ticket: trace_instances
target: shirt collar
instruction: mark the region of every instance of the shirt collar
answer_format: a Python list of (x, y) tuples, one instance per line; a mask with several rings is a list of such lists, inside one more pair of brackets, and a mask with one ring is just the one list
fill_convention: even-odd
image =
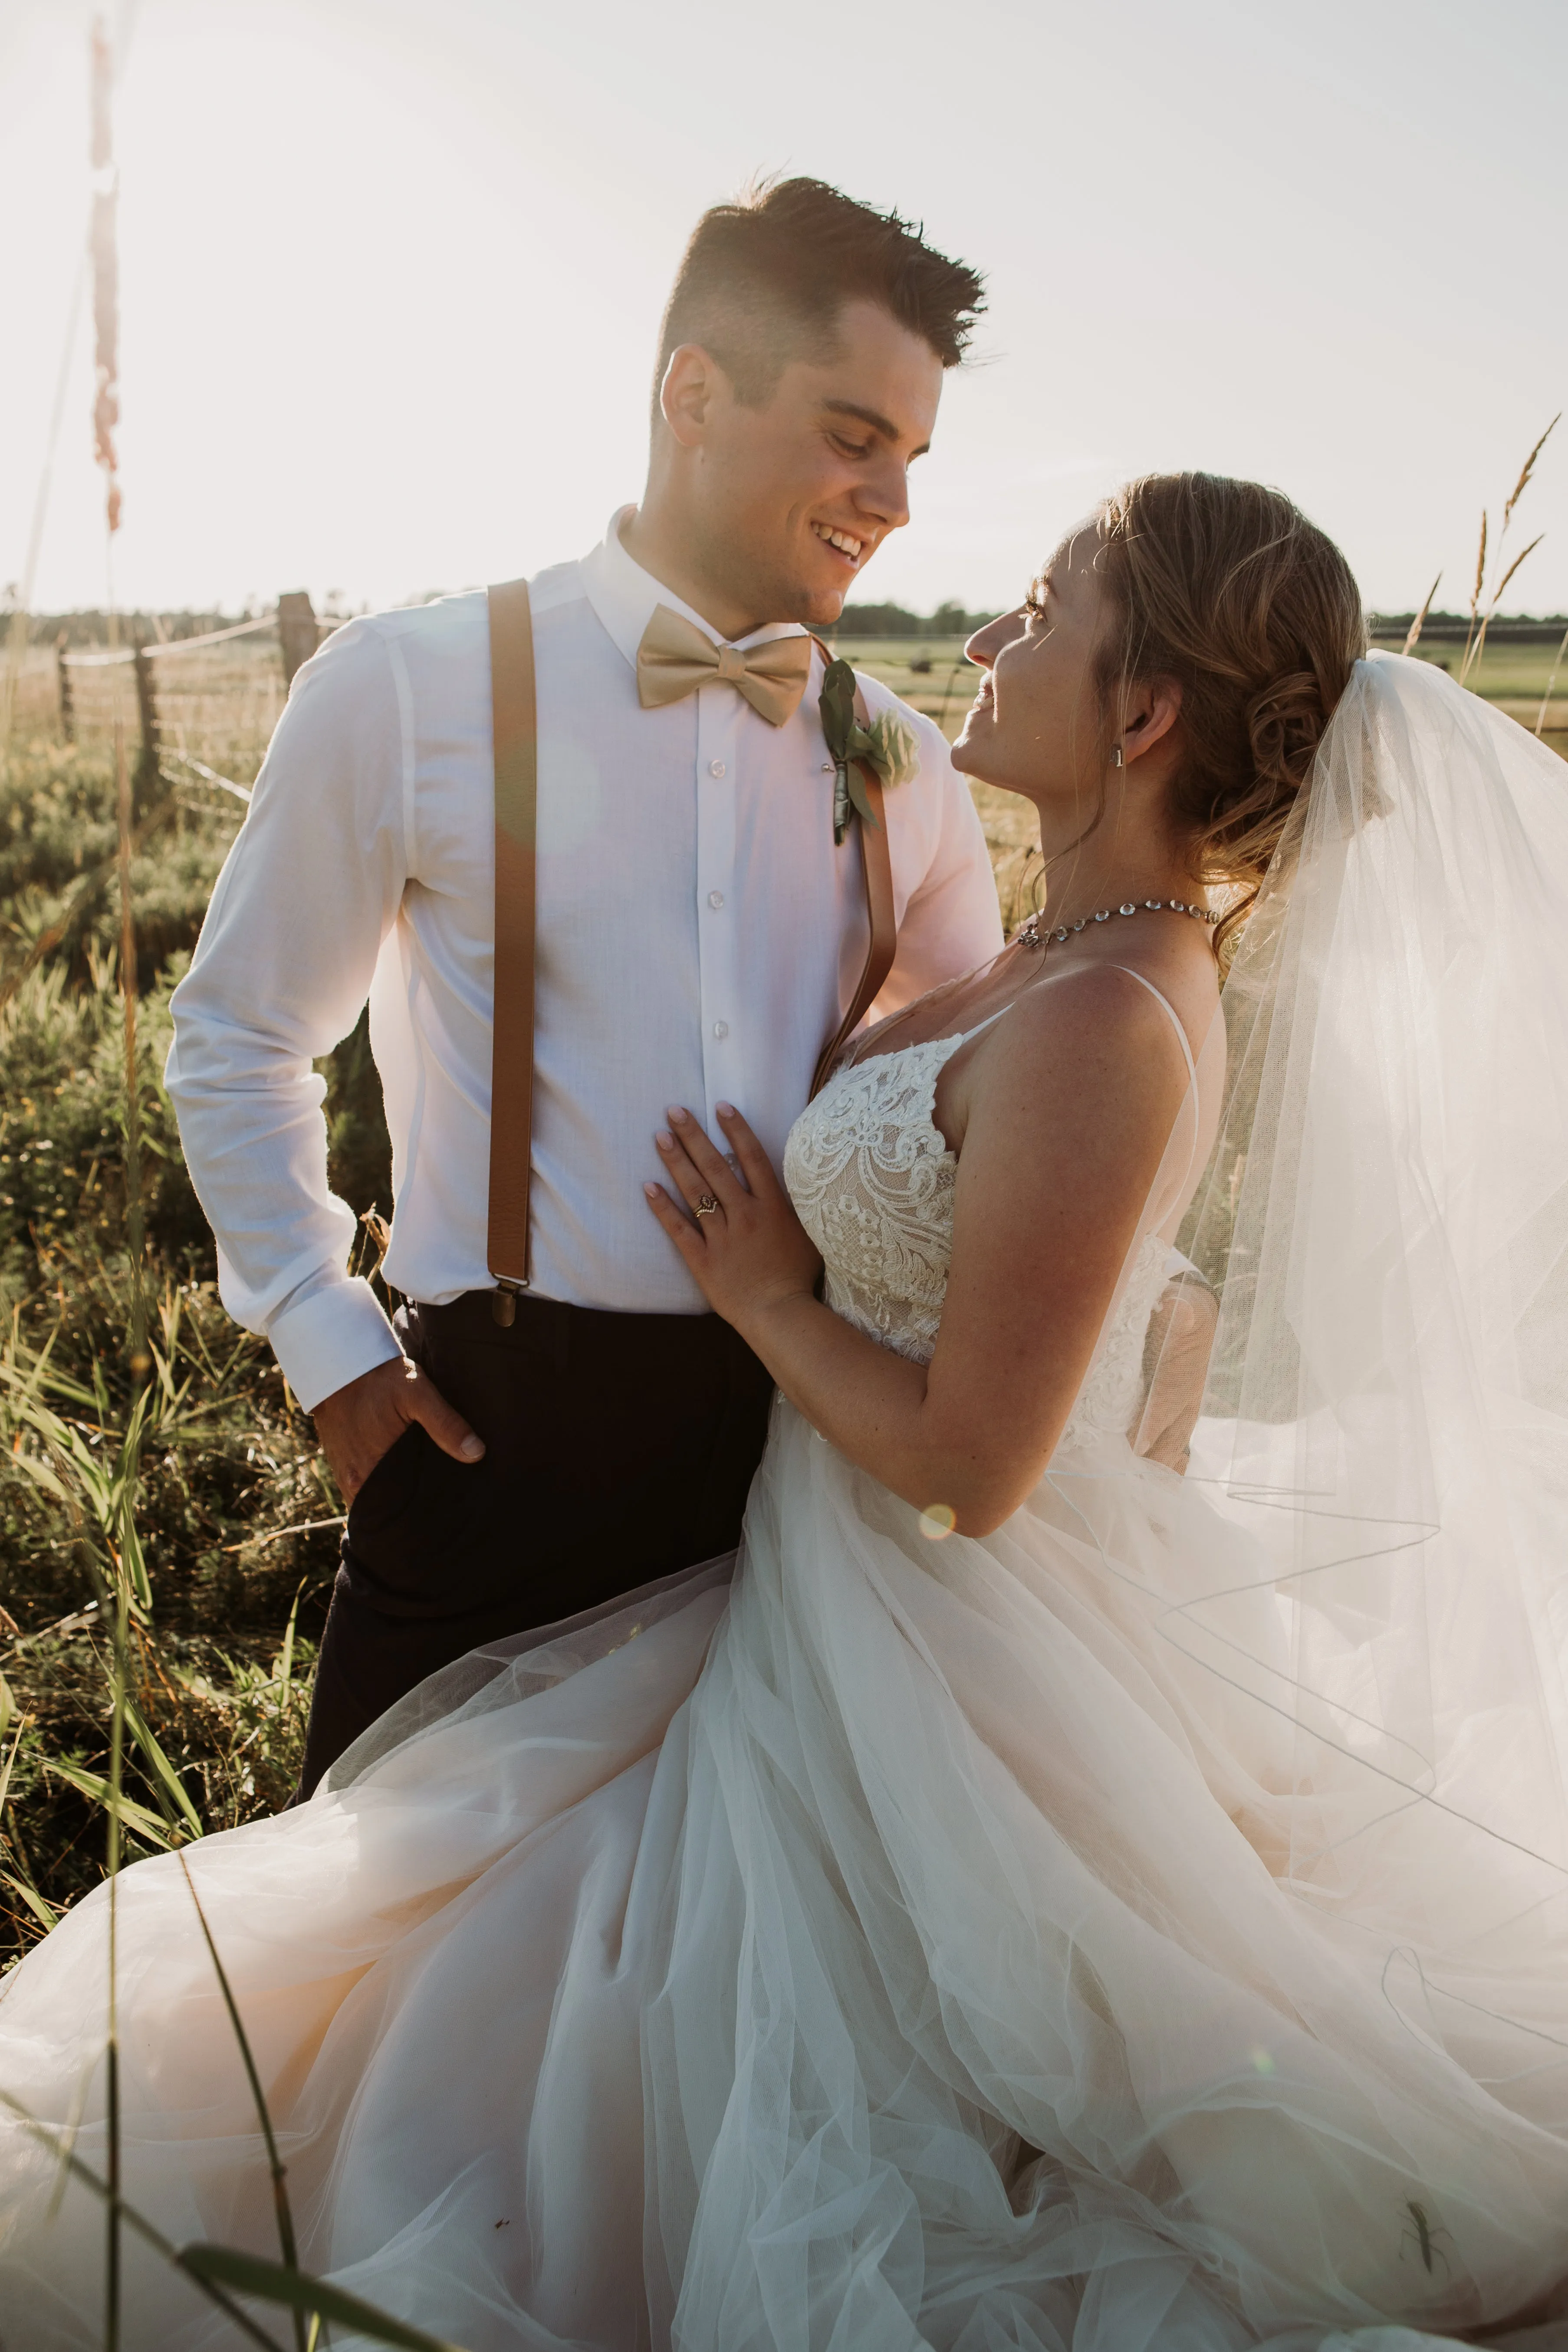
[[(694, 625), (716, 645), (725, 643), (707, 620), (631, 558), (621, 540), (622, 527), (637, 511), (634, 503), (618, 508), (611, 518), (603, 541), (583, 561), (582, 572), (588, 599), (605, 629), (626, 660), (635, 668), (638, 646), (656, 606), (662, 604)], [(743, 648), (785, 635), (807, 634), (798, 624), (766, 624), (734, 643)]]

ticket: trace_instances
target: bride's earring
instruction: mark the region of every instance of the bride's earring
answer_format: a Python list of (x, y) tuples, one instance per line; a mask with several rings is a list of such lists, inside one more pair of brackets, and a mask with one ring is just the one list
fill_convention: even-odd
[(1119, 743), (1112, 747), (1110, 765), (1115, 769), (1120, 770), (1123, 768), (1124, 762), (1122, 746)]

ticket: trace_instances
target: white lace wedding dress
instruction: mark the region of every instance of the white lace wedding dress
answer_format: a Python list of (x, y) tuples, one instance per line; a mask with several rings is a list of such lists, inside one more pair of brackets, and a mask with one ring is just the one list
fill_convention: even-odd
[[(1444, 1900), (1443, 1888), (1379, 1886), (1313, 1904), (1282, 1867), (1268, 1743), (1225, 1683), (1161, 1631), (1184, 1597), (1165, 1538), (1186, 1484), (1128, 1447), (1165, 1242), (1142, 1244), (1047, 1479), (994, 1537), (942, 1539), (780, 1402), (739, 1558), (678, 1577), (527, 1652), (468, 1659), (393, 1711), (304, 1809), (190, 1848), (187, 1862), (247, 2023), (286, 2163), (302, 2263), (473, 2352), (680, 2346), (682, 2352), (1233, 2352), (1258, 2345), (1405, 2347), (1519, 2308), (1568, 2265), (1568, 2092), (1561, 2062), (1526, 2085), (1390, 1996), (1384, 1913)], [(121, 1880), (119, 1937), (127, 2194), (169, 2236), (278, 2252), (270, 2192), (249, 2095), (178, 1862), (158, 1857)], [(942, 1307), (954, 1166), (931, 1118), (949, 1038), (842, 1070), (792, 1134), (787, 1179), (826, 1262), (830, 1303), (888, 1346), (927, 1358)], [(21, 1967), (0, 2002), (0, 2084), (102, 2165), (106, 1899), (100, 1888)], [(73, 2186), (51, 2219), (54, 2168), (16, 2128), (5, 2134), (0, 2305), (16, 2352), (98, 2344), (101, 2210)], [(126, 2345), (163, 2352), (238, 2344), (231, 2326), (132, 2238), (128, 2245)]]

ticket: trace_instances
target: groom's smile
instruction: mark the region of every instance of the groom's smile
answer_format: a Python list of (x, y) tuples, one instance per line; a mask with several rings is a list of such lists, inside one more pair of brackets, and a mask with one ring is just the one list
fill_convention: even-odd
[(944, 363), (925, 335), (908, 328), (879, 302), (855, 295), (840, 304), (828, 331), (800, 331), (761, 385), (752, 383), (733, 354), (734, 375), (700, 343), (679, 345), (665, 373), (648, 500), (623, 534), (628, 551), (732, 641), (768, 623), (795, 622), (820, 629), (836, 624), (849, 589), (883, 541), (910, 520), (908, 468), (930, 446), (941, 394)]
[(845, 556), (851, 570), (858, 566), (865, 543), (864, 536), (852, 534), (821, 522), (814, 522), (812, 528), (818, 537)]
[(770, 557), (773, 578), (767, 617), (829, 625), (837, 619), (848, 588), (885, 539), (910, 520), (908, 468), (929, 446), (936, 418), (943, 371), (929, 345), (877, 305), (854, 299), (841, 307), (834, 342), (823, 352), (799, 356), (784, 369), (772, 399), (763, 410), (737, 409), (734, 421), (748, 447), (748, 537), (755, 557)]

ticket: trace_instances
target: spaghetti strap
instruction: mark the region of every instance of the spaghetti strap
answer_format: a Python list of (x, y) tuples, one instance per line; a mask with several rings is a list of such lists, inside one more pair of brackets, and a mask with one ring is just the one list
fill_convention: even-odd
[[(1106, 968), (1123, 971), (1149, 992), (1168, 1016), (1179, 1044), (1187, 1070), (1191, 1088), (1196, 1091), (1197, 1078), (1194, 1056), (1183, 1022), (1169, 1000), (1158, 987), (1132, 967), (1114, 963)], [(956, 1045), (968, 1043), (1013, 1010), (1018, 1000), (1015, 999), (973, 1027), (963, 1032), (952, 1042)]]
[(1173, 1005), (1159, 988), (1132, 967), (1113, 964), (1110, 969), (1122, 971), (1144, 987), (1166, 1013), (1175, 1032), (1188, 1072), (1190, 1087), (1195, 1090), (1197, 1086), (1195, 1062), (1184, 1025)]
[(1016, 998), (974, 1026), (960, 1034), (957, 1043), (965, 1044), (1001, 1019), (1015, 1007)]
[[(1184, 1024), (1171, 1003), (1158, 988), (1132, 967), (1114, 964), (1103, 967), (1078, 967), (1083, 969), (1101, 968), (1124, 971), (1147, 990), (1166, 1013), (1175, 1033), (1188, 1073), (1190, 1089), (1195, 1094), (1197, 1087), (1195, 1062)], [(921, 1044), (944, 1045), (955, 1052), (1003, 1019), (1015, 1009), (1019, 1000), (1016, 997), (980, 1023), (952, 1036), (917, 1042)], [(867, 1062), (889, 1057), (882, 1055), (867, 1055)]]

